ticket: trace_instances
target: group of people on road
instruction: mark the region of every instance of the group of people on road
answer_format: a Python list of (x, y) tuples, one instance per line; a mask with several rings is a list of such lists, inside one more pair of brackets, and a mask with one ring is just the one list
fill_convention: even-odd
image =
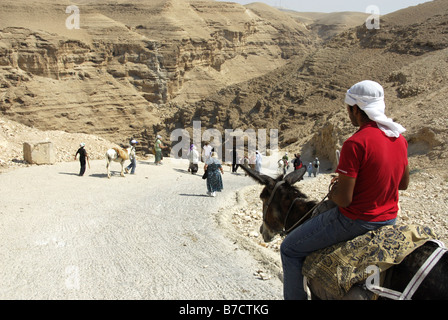
[[(306, 167), (307, 169), (308, 177), (314, 176), (315, 177), (319, 174), (320, 164), (318, 157), (314, 157), (316, 158), (311, 162), (310, 161)], [(304, 165), (302, 161), (301, 156), (300, 154), (296, 153), (292, 161), (293, 169), (297, 170), (301, 169)], [(279, 160), (279, 164), (281, 160), (283, 162), (282, 167), (284, 176), (287, 172), (289, 168), (289, 161), (288, 152), (286, 152), (283, 157)]]
[[(85, 172), (86, 168), (86, 162), (90, 168), (89, 157), (83, 141), (74, 156), (75, 160), (79, 157), (80, 165), (80, 169), (79, 176), (83, 176)], [(135, 174), (136, 166), (136, 147), (139, 142), (135, 139), (131, 138), (129, 142), (130, 148), (129, 157), (130, 163), (125, 169), (125, 173)], [(155, 157), (154, 165), (162, 165), (161, 159), (163, 159), (163, 155), (162, 150), (168, 148), (168, 147), (163, 144), (161, 135), (157, 135), (153, 150)]]
[[(214, 152), (212, 147), (209, 142), (206, 142), (203, 148), (202, 156), (202, 160), (204, 163), (204, 179), (206, 179), (207, 193), (210, 196), (216, 196), (216, 192), (220, 192), (223, 188), (222, 175), (224, 172), (220, 161), (216, 152)], [(189, 163), (188, 171), (195, 175), (198, 171), (198, 168), (200, 157), (196, 146), (192, 144), (187, 156)], [(132, 138), (129, 143), (131, 148), (129, 154), (130, 164), (125, 169), (125, 173), (135, 174), (136, 166), (136, 146), (139, 142)], [(79, 154), (80, 168), (79, 176), (83, 176), (86, 169), (86, 163), (88, 163), (89, 159), (87, 152), (85, 148), (85, 143), (81, 143), (80, 146), (75, 155), (75, 161)], [(163, 144), (161, 135), (157, 135), (153, 150), (155, 157), (154, 165), (162, 165), (162, 161), (163, 157), (162, 150), (168, 148)]]
[(233, 149), (232, 154), (232, 173), (237, 173), (238, 168), (243, 164), (260, 173), (261, 171), (262, 164), (263, 158), (262, 154), (257, 150), (254, 152), (249, 156), (240, 157), (237, 161), (236, 151), (237, 150)]
[[(204, 172), (203, 179), (206, 179), (207, 193), (210, 196), (215, 197), (217, 192), (223, 191), (223, 185), (222, 176), (224, 173), (221, 161), (219, 159), (218, 155), (208, 141), (206, 141), (202, 149), (202, 160), (204, 163)], [(191, 144), (187, 157), (189, 160), (189, 166), (188, 171), (194, 174), (197, 172), (199, 160), (199, 154), (195, 145)], [(249, 166), (249, 163), (253, 163), (253, 169), (261, 173), (262, 156), (258, 149), (254, 154), (252, 160), (244, 156), (244, 164)], [(232, 173), (236, 173), (240, 164), (237, 161), (236, 151), (234, 147), (232, 154)]]

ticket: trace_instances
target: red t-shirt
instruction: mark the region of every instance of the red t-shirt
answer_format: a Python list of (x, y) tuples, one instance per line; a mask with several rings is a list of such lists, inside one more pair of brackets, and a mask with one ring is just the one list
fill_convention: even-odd
[(408, 164), (407, 151), (407, 142), (403, 136), (396, 138), (387, 137), (377, 126), (376, 122), (372, 121), (364, 125), (351, 137), (344, 143), (341, 151), (339, 164), (336, 172), (356, 179), (352, 202), (347, 208), (339, 208), (342, 214), (351, 219), (375, 222), (380, 222), (395, 219), (398, 211), (398, 187)]

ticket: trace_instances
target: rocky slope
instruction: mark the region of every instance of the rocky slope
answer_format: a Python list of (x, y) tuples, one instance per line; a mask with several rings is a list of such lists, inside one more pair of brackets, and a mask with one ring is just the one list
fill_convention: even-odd
[(34, 128), (0, 117), (0, 173), (10, 171), (19, 168), (30, 166), (24, 159), (23, 152), (23, 142), (31, 143), (51, 141), (53, 144), (56, 162), (65, 162), (74, 160), (74, 156), (79, 147), (80, 143), (85, 143), (89, 158), (90, 160), (101, 159), (105, 159), (105, 154), (108, 149), (117, 146), (116, 144), (98, 136), (80, 133), (69, 133), (59, 130), (52, 130), (44, 131)]
[(300, 22), (268, 6), (256, 5), (251, 9), (232, 3), (203, 0), (113, 1), (78, 1), (80, 29), (66, 27), (75, 25), (71, 18), (76, 11), (65, 12), (71, 1), (54, 2), (49, 0), (4, 0), (0, 14), (0, 110), (5, 117), (37, 128), (96, 134), (120, 142), (148, 132), (152, 135), (164, 126), (164, 119), (183, 104), (200, 99), (223, 87), (262, 75), (283, 65), (292, 57), (306, 55), (314, 46), (317, 38)]
[(277, 128), (280, 132), (280, 145), (292, 152), (299, 152), (307, 159), (318, 156), (329, 161), (329, 169), (336, 163), (335, 152), (354, 130), (348, 119), (343, 101), (346, 90), (356, 82), (367, 79), (378, 81), (385, 87), (387, 102), (387, 115), (401, 123), (408, 129), (404, 136), (410, 141), (410, 155), (427, 154), (431, 160), (445, 161), (448, 155), (446, 150), (447, 132), (446, 100), (448, 81), (446, 72), (448, 65), (447, 54), (448, 42), (447, 35), (448, 1), (434, 1), (383, 16), (380, 30), (368, 30), (364, 24), (341, 33), (327, 41), (322, 47), (305, 57), (296, 57), (287, 65), (259, 78), (226, 88), (176, 113), (167, 128), (168, 132), (177, 127), (191, 126), (191, 120), (201, 120), (207, 127), (224, 128)]
[[(5, 0), (0, 18), (0, 109), (4, 117), (41, 129), (94, 134), (117, 143), (125, 143), (132, 136), (144, 141), (142, 152), (149, 152), (155, 133), (163, 133), (166, 140), (175, 128), (192, 129), (192, 120), (200, 120), (203, 128), (230, 129), (279, 129), (280, 146), (291, 152), (300, 152), (306, 160), (318, 156), (327, 161), (329, 170), (335, 164), (335, 152), (353, 131), (348, 121), (343, 104), (344, 91), (357, 81), (368, 78), (382, 83), (386, 91), (389, 116), (394, 118), (409, 130), (405, 134), (410, 143), (410, 155), (428, 155), (429, 160), (445, 161), (447, 136), (445, 108), (447, 80), (447, 29), (448, 1), (438, 0), (402, 10), (382, 17), (380, 30), (368, 30), (362, 22), (365, 16), (346, 12), (337, 19), (334, 14), (308, 15), (279, 11), (259, 3), (243, 6), (231, 3), (204, 0), (112, 1), (77, 1), (80, 11), (80, 29), (68, 30), (66, 26), (68, 0), (55, 4), (51, 0), (15, 1)], [(335, 33), (325, 35), (328, 41), (322, 42), (317, 30), (323, 25), (333, 26)]]

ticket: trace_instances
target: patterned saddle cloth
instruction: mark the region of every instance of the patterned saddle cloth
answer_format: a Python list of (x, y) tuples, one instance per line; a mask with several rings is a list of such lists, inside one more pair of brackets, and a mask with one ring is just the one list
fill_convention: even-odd
[(366, 272), (366, 268), (373, 265), (379, 268), (381, 273), (394, 265), (401, 263), (403, 259), (413, 251), (430, 240), (437, 239), (437, 235), (429, 228), (415, 225), (396, 225), (394, 226), (385, 226), (373, 231), (369, 232), (350, 241), (332, 246), (313, 253), (306, 258), (302, 271), (304, 276), (317, 282), (329, 292), (327, 293), (338, 299), (342, 299), (347, 294), (354, 284), (363, 282), (371, 275)]

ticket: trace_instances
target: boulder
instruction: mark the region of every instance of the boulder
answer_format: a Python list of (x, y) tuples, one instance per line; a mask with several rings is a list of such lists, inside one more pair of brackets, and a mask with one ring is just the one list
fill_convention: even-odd
[(39, 142), (35, 143), (23, 142), (23, 155), (25, 161), (31, 164), (53, 164), (56, 162), (56, 158), (52, 142)]

